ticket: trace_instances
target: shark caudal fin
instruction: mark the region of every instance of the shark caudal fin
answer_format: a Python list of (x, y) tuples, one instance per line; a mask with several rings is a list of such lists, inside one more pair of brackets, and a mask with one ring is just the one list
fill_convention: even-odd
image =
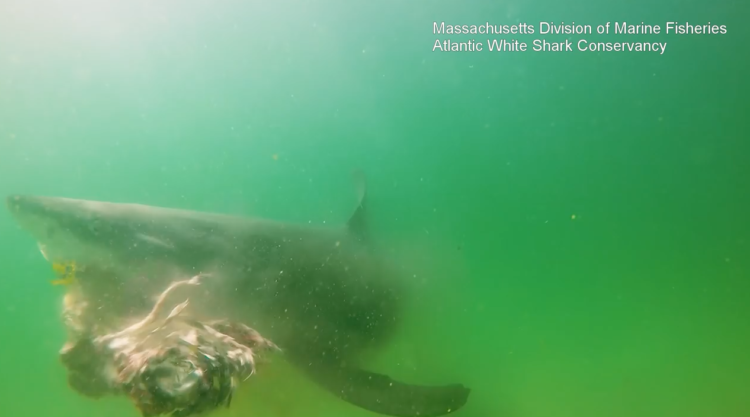
[(324, 388), (341, 399), (361, 408), (380, 414), (397, 417), (433, 417), (442, 416), (456, 411), (465, 405), (471, 390), (461, 384), (453, 384), (441, 386), (432, 386), (412, 385), (397, 381), (386, 375), (379, 374), (358, 368), (341, 366), (333, 367), (307, 366), (303, 368), (311, 379)]
[[(394, 380), (388, 376), (353, 367), (338, 365), (328, 360), (297, 361), (297, 365), (316, 383), (338, 397), (356, 406), (379, 414), (397, 417), (433, 417), (442, 416), (453, 412), (464, 406), (470, 394), (470, 389), (460, 384), (454, 384), (442, 386), (425, 386), (408, 384)], [(366, 218), (366, 177), (362, 171), (356, 170), (353, 174), (358, 200), (357, 207), (347, 223), (348, 230), (361, 241), (367, 242), (369, 233)]]

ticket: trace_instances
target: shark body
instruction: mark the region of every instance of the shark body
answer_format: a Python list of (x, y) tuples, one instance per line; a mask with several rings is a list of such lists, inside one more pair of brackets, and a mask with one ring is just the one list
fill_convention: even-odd
[(358, 174), (356, 178), (359, 202), (347, 225), (325, 228), (259, 219), (148, 206), (51, 197), (14, 195), (7, 198), (8, 209), (21, 226), (36, 238), (48, 261), (74, 261), (84, 267), (79, 277), (80, 284), (92, 297), (103, 317), (135, 314), (151, 304), (151, 297), (169, 284), (175, 277), (206, 273), (211, 277), (201, 289), (201, 302), (193, 307), (197, 314), (227, 317), (248, 323), (279, 346), (287, 359), (318, 384), (343, 400), (376, 413), (403, 417), (444, 415), (460, 409), (468, 399), (469, 389), (460, 384), (440, 386), (419, 386), (396, 381), (387, 376), (363, 369), (359, 362), (362, 352), (386, 342), (398, 322), (403, 293), (399, 280), (386, 264), (367, 243), (364, 175)]

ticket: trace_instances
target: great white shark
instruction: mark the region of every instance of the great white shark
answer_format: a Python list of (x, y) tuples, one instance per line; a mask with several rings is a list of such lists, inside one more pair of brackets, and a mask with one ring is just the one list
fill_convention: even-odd
[(369, 244), (365, 205), (366, 195), (364, 174), (356, 172), (354, 176), (358, 202), (348, 222), (340, 226), (324, 227), (128, 203), (117, 203), (44, 196), (12, 195), (6, 198), (7, 207), (21, 227), (34, 236), (48, 261), (74, 261), (83, 267), (77, 279), (93, 298), (103, 320), (109, 315), (133, 314), (148, 309), (153, 297), (173, 279), (203, 273), (210, 277), (202, 288), (201, 302), (194, 308), (201, 314), (229, 317), (248, 323), (279, 346), (285, 358), (320, 386), (347, 402), (379, 414), (403, 417), (431, 417), (454, 412), (466, 404), (470, 390), (461, 384), (426, 386), (406, 383), (364, 368), (361, 362), (364, 352), (382, 346), (394, 332), (404, 304), (404, 284), (375, 248)]

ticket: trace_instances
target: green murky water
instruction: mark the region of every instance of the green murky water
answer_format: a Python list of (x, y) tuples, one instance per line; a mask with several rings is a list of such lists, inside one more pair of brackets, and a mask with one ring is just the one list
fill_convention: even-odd
[[(596, 2), (306, 1), (256, 2), (162, 1), (4, 1), (0, 6), (0, 194), (23, 193), (140, 203), (316, 223), (344, 221), (353, 201), (348, 172), (362, 167), (369, 174), (372, 218), (377, 238), (411, 274), (420, 296), (411, 303), (405, 329), (373, 366), (403, 379), (424, 383), (462, 382), (474, 389), (469, 404), (456, 415), (468, 417), (740, 417), (750, 415), (750, 221), (747, 102), (746, 6), (738, 2), (631, 2), (609, 7)], [(32, 241), (5, 213), (0, 214), (0, 370), (0, 416), (137, 416), (125, 399), (87, 400), (69, 389), (57, 353), (65, 338), (58, 314), (62, 289), (48, 284), (53, 275)], [(661, 24), (670, 20), (728, 25), (724, 36), (652, 37), (668, 44), (666, 53), (433, 53), (432, 21), (457, 23), (565, 21), (594, 24), (623, 19)], [(369, 413), (335, 400), (279, 363), (246, 386), (231, 408), (217, 416), (365, 416)]]

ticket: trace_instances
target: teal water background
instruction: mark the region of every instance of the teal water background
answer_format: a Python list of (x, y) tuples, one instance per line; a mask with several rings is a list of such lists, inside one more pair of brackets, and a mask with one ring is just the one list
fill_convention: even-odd
[[(150, 204), (314, 223), (343, 223), (355, 202), (348, 172), (357, 167), (368, 172), (372, 221), (377, 239), (411, 274), (420, 296), (411, 303), (407, 327), (378, 362), (379, 369), (416, 383), (461, 382), (474, 389), (468, 405), (456, 415), (472, 417), (738, 417), (750, 416), (750, 187), (748, 100), (747, 5), (737, 1), (628, 2), (613, 6), (591, 1), (377, 1), (136, 1), (124, 2), (4, 0), (0, 5), (0, 194), (24, 193)], [(0, 213), (0, 417), (138, 416), (125, 399), (86, 400), (69, 389), (57, 353), (65, 338), (58, 314), (62, 289), (49, 285), (52, 273), (30, 236), (19, 230), (7, 213)], [(623, 20), (662, 24), (669, 20), (728, 25), (726, 36), (590, 37), (608, 41), (657, 39), (668, 42), (666, 53), (433, 53), (432, 21), (500, 24), (543, 20), (596, 24)], [(329, 397), (281, 365), (265, 382), (252, 381), (232, 408), (218, 415), (272, 417), (370, 415)]]

